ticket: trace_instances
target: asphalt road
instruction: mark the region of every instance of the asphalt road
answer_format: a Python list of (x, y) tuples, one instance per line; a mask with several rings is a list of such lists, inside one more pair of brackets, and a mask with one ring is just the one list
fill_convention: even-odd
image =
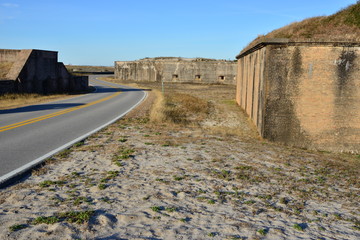
[(10, 181), (43, 161), (50, 156), (62, 150), (83, 139), (117, 120), (128, 112), (143, 100), (146, 96), (146, 92), (141, 90), (98, 80), (96, 78), (97, 76), (90, 76), (90, 83), (97, 88), (95, 92), (64, 100), (18, 108), (10, 110), (0, 110), (0, 185)]

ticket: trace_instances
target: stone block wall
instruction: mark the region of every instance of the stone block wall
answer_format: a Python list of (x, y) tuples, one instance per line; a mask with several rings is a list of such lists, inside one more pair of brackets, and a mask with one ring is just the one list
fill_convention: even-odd
[(294, 42), (281, 40), (261, 43), (251, 49), (247, 49), (238, 55), (237, 102), (247, 113), (256, 125), (261, 136), (268, 139), (290, 145), (307, 148), (333, 151), (360, 152), (360, 43), (340, 42)]
[(162, 81), (167, 82), (212, 83), (235, 84), (236, 70), (236, 63), (231, 61), (216, 60), (208, 59), (195, 59), (173, 58), (156, 58), (144, 59), (137, 61), (132, 61), (128, 62), (120, 61), (115, 62), (115, 77), (122, 80), (129, 81), (143, 81), (158, 82)]

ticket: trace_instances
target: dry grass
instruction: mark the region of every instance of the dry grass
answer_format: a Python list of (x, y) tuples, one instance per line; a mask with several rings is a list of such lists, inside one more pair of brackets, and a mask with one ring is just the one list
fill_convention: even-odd
[(150, 121), (153, 122), (162, 122), (165, 120), (164, 111), (163, 112), (165, 105), (164, 97), (160, 91), (156, 90), (155, 89), (154, 94), (156, 97), (150, 112)]
[(0, 110), (8, 109), (13, 108), (24, 106), (32, 104), (36, 104), (55, 100), (72, 97), (74, 95), (64, 94), (44, 95), (27, 93), (21, 94), (17, 94), (12, 93), (8, 94), (0, 95)]
[(165, 121), (172, 123), (183, 124), (193, 124), (191, 125), (199, 124), (206, 118), (209, 113), (210, 108), (210, 104), (206, 101), (188, 94), (180, 93), (168, 93), (162, 98), (164, 98), (162, 107), (164, 108), (161, 111)]
[(13, 64), (13, 62), (0, 62), (0, 79), (5, 78), (11, 68)]
[(190, 127), (198, 127), (210, 133), (219, 134), (225, 136), (240, 136), (249, 139), (260, 139), (255, 126), (242, 110), (237, 105), (235, 101), (236, 89), (233, 85), (210, 84), (172, 83), (165, 83), (165, 95), (161, 94), (161, 84), (156, 82), (123, 82), (117, 79), (108, 77), (101, 80), (111, 81), (120, 84), (124, 84), (135, 87), (146, 89), (152, 89), (155, 99), (151, 109), (149, 117), (151, 122), (159, 124), (167, 124), (171, 126), (178, 125)]
[(75, 75), (86, 75), (86, 73), (110, 73), (114, 72), (114, 67), (98, 66), (90, 66), (72, 65), (66, 65), (67, 70), (71, 73)]
[(314, 40), (337, 41), (342, 41), (346, 40), (351, 41), (360, 41), (360, 2), (348, 7), (332, 15), (309, 18), (299, 22), (295, 22), (279, 29), (274, 30), (266, 35), (261, 35), (252, 42), (247, 48), (251, 47), (266, 39), (277, 38), (288, 38), (294, 40), (303, 40), (310, 39)]

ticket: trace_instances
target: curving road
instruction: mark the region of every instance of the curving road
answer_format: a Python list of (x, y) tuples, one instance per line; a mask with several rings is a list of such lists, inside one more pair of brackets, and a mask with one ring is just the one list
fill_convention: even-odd
[(95, 92), (77, 97), (48, 103), (23, 107), (10, 110), (0, 110), (0, 185), (10, 181), (15, 177), (25, 172), (43, 161), (50, 156), (62, 150), (83, 139), (120, 118), (140, 103), (147, 95), (144, 91), (137, 89), (98, 80), (95, 76), (90, 76), (90, 83), (97, 88)]

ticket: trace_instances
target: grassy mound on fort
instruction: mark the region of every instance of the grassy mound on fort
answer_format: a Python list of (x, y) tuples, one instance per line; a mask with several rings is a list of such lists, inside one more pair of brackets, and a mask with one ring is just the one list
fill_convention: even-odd
[(351, 5), (344, 9), (332, 15), (309, 18), (299, 22), (295, 22), (279, 29), (277, 29), (265, 35), (261, 35), (248, 45), (253, 46), (262, 41), (272, 38), (287, 38), (293, 40), (304, 40), (308, 39), (317, 40), (338, 41), (336, 40), (360, 41), (360, 0), (355, 4)]

